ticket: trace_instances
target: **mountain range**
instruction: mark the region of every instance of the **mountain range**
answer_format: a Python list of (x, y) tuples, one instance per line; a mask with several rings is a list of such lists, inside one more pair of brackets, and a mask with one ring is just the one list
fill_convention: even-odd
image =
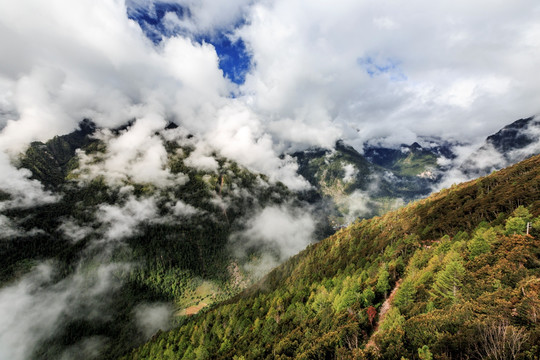
[[(456, 172), (475, 178), (538, 152), (539, 123), (534, 117), (514, 122), (486, 139), (486, 143), (464, 161), (453, 150), (461, 144), (431, 138), (395, 149), (365, 145), (361, 152), (339, 140), (333, 149), (311, 149), (289, 155), (298, 162), (298, 173), (311, 184), (311, 189), (298, 192), (206, 149), (203, 153), (196, 137), (172, 123), (154, 131), (141, 146), (136, 141), (145, 124), (135, 121), (115, 129), (99, 129), (90, 119), (81, 122), (77, 131), (43, 142), (33, 142), (18, 160), (18, 166), (42, 186), (48, 200), (30, 207), (16, 203), (9, 193), (0, 193), (3, 204), (0, 213), (1, 302), (16, 294), (20, 300), (6, 318), (15, 334), (22, 334), (11, 343), (13, 358), (118, 358), (148, 340), (160, 329), (177, 329), (153, 336), (150, 342), (127, 356), (134, 358), (345, 358), (415, 356), (419, 350), (457, 357), (460, 341), (499, 326), (521, 337), (520, 356), (531, 354), (539, 337), (536, 323), (538, 250), (536, 239), (522, 236), (524, 223), (533, 223), (531, 235), (538, 235), (538, 156), (501, 172), (443, 191), (420, 201)], [(500, 310), (479, 302), (483, 297), (506, 301), (504, 310), (517, 316), (497, 318)], [(414, 332), (421, 326), (435, 327), (435, 335)], [(488, 166), (476, 160), (489, 155), (498, 161)], [(451, 310), (463, 316), (453, 322), (444, 315)], [(474, 347), (489, 346), (468, 342), (467, 349), (472, 356)], [(484, 306), (485, 317), (477, 316), (474, 309)], [(477, 288), (472, 279), (489, 284)], [(505, 271), (518, 272), (509, 280)], [(486, 280), (491, 268), (499, 270)]]

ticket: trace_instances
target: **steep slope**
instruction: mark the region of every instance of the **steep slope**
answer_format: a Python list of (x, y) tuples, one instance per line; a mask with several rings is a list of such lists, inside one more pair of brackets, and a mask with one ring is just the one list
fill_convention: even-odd
[[(436, 359), (485, 357), (534, 359), (539, 350), (540, 334), (539, 314), (540, 304), (540, 241), (540, 155), (489, 176), (453, 187), (385, 215), (356, 223), (307, 249), (274, 270), (259, 283), (232, 299), (198, 315), (177, 329), (156, 335), (148, 344), (132, 352), (126, 359), (194, 359), (198, 358), (241, 359), (385, 358), (429, 358), (432, 354)], [(373, 335), (381, 305), (399, 279), (403, 279), (377, 334)], [(527, 222), (533, 223), (531, 236), (524, 235)], [(375, 346), (366, 349), (366, 343), (372, 335)]]
[(491, 172), (513, 164), (533, 155), (540, 153), (540, 120), (535, 116), (518, 120), (504, 127), (496, 133), (488, 136), (484, 144), (477, 150), (460, 166), (460, 170), (471, 176), (482, 176)]

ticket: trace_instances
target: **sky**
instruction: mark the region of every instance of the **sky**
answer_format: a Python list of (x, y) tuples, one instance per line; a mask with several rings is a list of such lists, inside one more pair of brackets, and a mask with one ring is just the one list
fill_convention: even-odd
[(98, 0), (50, 0), (0, 1), (0, 41), (3, 53), (0, 62), (0, 149), (12, 156), (33, 141), (72, 131), (84, 117), (92, 118), (99, 126), (114, 127), (133, 119), (155, 119), (156, 124), (174, 120), (227, 156), (253, 169), (290, 178), (290, 163), (279, 158), (282, 153), (316, 146), (331, 147), (339, 138), (361, 150), (363, 142), (379, 142), (390, 146), (413, 142), (420, 136), (434, 136), (476, 143), (514, 120), (536, 114), (540, 109), (540, 75), (536, 69), (540, 53), (540, 4), (533, 0), (447, 1), (343, 0), (338, 3), (318, 0), (197, 0)]

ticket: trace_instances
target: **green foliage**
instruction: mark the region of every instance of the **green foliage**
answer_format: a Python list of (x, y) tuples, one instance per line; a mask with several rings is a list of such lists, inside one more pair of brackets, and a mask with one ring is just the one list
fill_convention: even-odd
[[(201, 314), (214, 304), (234, 297), (251, 281), (242, 270), (231, 271), (232, 263), (241, 269), (243, 264), (235, 259), (229, 242), (231, 235), (245, 229), (245, 219), (264, 206), (288, 204), (297, 208), (306, 204), (299, 195), (291, 193), (283, 184), (271, 182), (264, 176), (252, 172), (227, 159), (217, 157), (218, 170), (207, 172), (190, 167), (183, 162), (193, 148), (164, 140), (170, 173), (188, 175), (189, 181), (184, 185), (159, 186), (148, 183), (136, 183), (127, 178), (114, 185), (106, 178), (81, 172), (77, 150), (89, 157), (92, 165), (99, 165), (107, 154), (106, 143), (89, 136), (95, 129), (82, 123), (81, 130), (52, 139), (46, 143), (32, 143), (21, 160), (21, 165), (31, 170), (33, 178), (39, 180), (51, 191), (60, 196), (58, 202), (33, 208), (1, 210), (0, 215), (9, 218), (22, 232), (0, 242), (0, 283), (4, 285), (14, 281), (45, 260), (58, 268), (54, 281), (60, 281), (83, 271), (82, 277), (97, 276), (98, 260), (130, 264), (129, 270), (114, 275), (113, 281), (117, 284), (110, 293), (103, 296), (105, 309), (97, 321), (81, 320), (77, 316), (66, 313), (56, 331), (35, 349), (34, 358), (58, 358), (65, 347), (76, 347), (82, 339), (93, 338), (105, 339), (99, 358), (116, 358), (144, 340), (135, 320), (138, 305), (157, 302), (174, 304), (177, 317), (174, 322), (178, 325), (187, 323), (187, 308), (207, 303)], [(155, 199), (159, 221), (143, 221), (134, 227), (134, 233), (106, 248), (111, 251), (102, 257), (103, 240), (108, 224), (102, 222), (100, 216), (106, 206), (122, 207), (131, 198), (139, 200)], [(208, 358), (219, 349), (215, 338), (203, 336), (202, 330), (195, 338), (198, 344), (188, 344), (191, 336), (179, 336), (183, 344), (173, 343), (172, 338), (160, 338), (158, 346), (147, 353), (149, 358)], [(232, 351), (235, 337), (250, 330), (251, 322), (241, 319), (225, 329), (207, 324), (200, 328), (230, 340), (218, 343), (222, 352)], [(275, 309), (276, 318), (308, 316), (309, 308), (281, 307)], [(177, 200), (199, 210), (190, 217), (173, 216), (171, 208)], [(66, 222), (84, 230), (76, 240), (69, 238), (73, 231), (62, 227)], [(328, 228), (322, 221), (316, 237), (327, 232)], [(263, 250), (255, 245), (250, 251), (256, 256)], [(0, 199), (5, 200), (10, 196), (0, 191)], [(343, 307), (355, 303), (345, 298)], [(258, 314), (264, 304), (253, 309)]]
[[(388, 214), (359, 222), (310, 247), (272, 271), (256, 286), (204, 313), (190, 319), (176, 329), (156, 336), (151, 342), (135, 350), (125, 357), (136, 359), (159, 358), (164, 351), (159, 341), (179, 346), (175, 354), (180, 359), (188, 346), (199, 347), (192, 341), (204, 339), (204, 345), (213, 358), (228, 359), (242, 356), (246, 359), (283, 358), (311, 359), (340, 358), (380, 358), (384, 359), (415, 358), (476, 358), (483, 329), (494, 320), (504, 317), (524, 325), (513, 324), (513, 335), (521, 331), (526, 335), (517, 356), (525, 359), (536, 351), (540, 333), (536, 302), (540, 291), (538, 276), (540, 272), (540, 243), (537, 238), (505, 235), (498, 229), (519, 204), (525, 204), (534, 215), (540, 213), (540, 157), (534, 157), (516, 166), (477, 181), (457, 186)], [(401, 285), (375, 335), (377, 309), (381, 309), (385, 294), (401, 276)], [(370, 339), (377, 347), (365, 346)], [(482, 246), (470, 245), (478, 240)]]
[(381, 267), (379, 272), (377, 278), (376, 290), (386, 298), (387, 294), (390, 289), (389, 278), (389, 274), (386, 263), (385, 265)]
[(508, 235), (523, 234), (526, 232), (526, 228), (527, 224), (526, 220), (520, 217), (513, 217), (508, 219), (505, 226), (505, 233)]
[(432, 360), (433, 358), (433, 356), (429, 349), (430, 348), (426, 345), (425, 344), (422, 348), (418, 348), (418, 356), (420, 360)]
[(405, 279), (396, 293), (394, 300), (394, 305), (401, 310), (403, 310), (413, 303), (415, 298), (416, 292), (413, 281), (409, 279)]
[(498, 235), (499, 235), (496, 229), (489, 227), (484, 226), (477, 229), (473, 238), (473, 239), (468, 242), (467, 246), (470, 253), (470, 258), (473, 259), (478, 256), (489, 252), (491, 248), (491, 244), (495, 241)]
[(465, 274), (465, 269), (462, 263), (461, 258), (458, 253), (449, 253), (444, 260), (446, 264), (443, 270), (442, 270), (436, 275), (433, 287), (433, 293), (435, 297), (440, 297), (454, 301), (457, 299), (458, 293), (462, 285), (462, 280)]
[(363, 306), (367, 308), (368, 307), (371, 305), (373, 305), (373, 302), (375, 298), (375, 294), (371, 288), (372, 287), (366, 287), (362, 293), (363, 305)]
[(398, 328), (401, 328), (405, 321), (405, 320), (404, 316), (402, 316), (398, 308), (394, 307), (392, 307), (386, 314), (384, 320), (380, 325), (379, 329), (382, 331), (386, 331)]
[(512, 215), (506, 222), (505, 229), (505, 233), (508, 235), (520, 234), (521, 235), (526, 233), (527, 228), (527, 224), (531, 219), (531, 213), (523, 206), (521, 205), (515, 209)]

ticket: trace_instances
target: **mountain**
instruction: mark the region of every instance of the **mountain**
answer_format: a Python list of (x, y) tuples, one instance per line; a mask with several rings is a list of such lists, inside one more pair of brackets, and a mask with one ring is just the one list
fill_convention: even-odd
[(368, 218), (374, 215), (380, 215), (408, 202), (428, 195), (436, 179), (435, 172), (437, 165), (437, 158), (440, 148), (424, 149), (417, 143), (410, 146), (403, 145), (401, 150), (388, 149), (380, 147), (376, 148), (367, 148), (363, 155), (342, 141), (338, 141), (333, 149), (312, 149), (292, 154), (299, 164), (298, 173), (308, 180), (325, 200), (334, 206), (334, 210), (330, 212), (330, 219), (336, 228), (350, 223), (358, 218)]
[[(157, 333), (149, 343), (126, 355), (123, 359), (198, 359), (202, 358), (223, 359), (342, 359), (457, 358), (510, 358), (535, 359), (538, 355), (540, 339), (540, 282), (540, 155), (488, 176), (452, 187), (379, 217), (355, 223), (296, 255), (269, 273), (263, 280), (231, 299), (195, 316), (174, 330)], [(527, 236), (528, 223), (533, 224)]]
[(495, 134), (488, 136), (484, 144), (464, 161), (460, 166), (459, 169), (470, 176), (481, 176), (500, 169), (522, 160), (533, 155), (540, 153), (540, 120), (533, 116), (528, 118), (520, 119), (504, 127)]
[[(312, 205), (280, 183), (274, 182), (214, 153), (201, 153), (195, 137), (170, 124), (162, 129), (146, 128), (143, 122), (134, 122), (114, 130), (100, 129), (86, 119), (75, 132), (32, 144), (20, 160), (20, 166), (31, 171), (31, 179), (40, 180), (50, 201), (33, 207), (19, 206), (5, 193), (0, 213), (0, 304), (10, 309), (4, 318), (14, 333), (25, 337), (5, 345), (7, 353), (25, 358), (115, 358), (134, 346), (142, 343), (159, 328), (165, 329), (215, 302), (225, 300), (243, 289), (265, 269), (289, 256), (279, 236), (290, 238), (288, 230), (296, 237), (286, 245), (300, 250), (312, 241), (326, 237), (331, 231), (324, 218), (315, 220), (316, 212), (308, 212)], [(261, 220), (271, 219), (279, 231), (275, 234), (261, 227)], [(15, 293), (19, 301), (14, 303), (9, 300)], [(295, 220), (304, 227), (296, 228)]]
[(437, 158), (454, 159), (455, 155), (452, 151), (452, 147), (456, 145), (439, 139), (422, 138), (426, 144), (423, 148), (417, 141), (410, 145), (402, 144), (399, 149), (387, 148), (380, 146), (374, 146), (367, 144), (364, 145), (364, 155), (368, 161), (372, 163), (394, 172), (398, 175), (405, 176), (417, 176), (431, 179), (435, 181), (437, 178), (437, 170), (440, 170), (440, 166), (437, 161)]

